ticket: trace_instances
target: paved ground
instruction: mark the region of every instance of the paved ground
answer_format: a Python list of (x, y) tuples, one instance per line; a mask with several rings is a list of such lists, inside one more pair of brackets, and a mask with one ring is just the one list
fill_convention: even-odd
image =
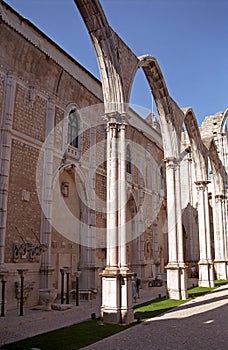
[[(84, 348), (84, 350), (100, 349), (105, 350), (133, 349), (142, 350), (180, 350), (224, 350), (228, 349), (228, 285), (225, 285), (204, 296), (191, 301), (159, 317), (154, 318), (148, 321)], [(0, 317), (0, 346), (4, 344), (9, 343), (58, 328), (74, 324), (91, 318), (91, 313), (95, 312), (98, 317), (99, 313), (99, 297), (98, 299), (83, 304), (78, 307), (73, 306), (72, 309), (64, 311), (48, 311), (39, 310), (25, 309), (25, 316), (18, 316), (18, 310), (12, 311), (8, 311), (6, 317)], [(154, 287), (147, 290), (141, 290), (141, 297), (137, 302), (139, 303), (154, 299), (160, 294), (164, 297), (165, 293), (164, 287)]]
[(159, 317), (154, 318), (148, 321), (89, 346), (84, 348), (84, 350), (94, 350), (98, 349), (107, 350), (133, 349), (142, 350), (205, 350), (228, 350), (228, 284), (204, 296), (191, 301)]
[[(0, 317), (0, 346), (36, 335), (67, 326), (71, 325), (90, 319), (92, 313), (96, 313), (97, 318), (100, 314), (100, 310), (99, 306), (100, 302), (100, 298), (98, 295), (96, 299), (89, 302), (81, 302), (79, 308), (73, 305), (71, 309), (63, 311), (46, 311), (38, 309), (26, 308), (24, 311), (24, 316), (19, 316), (19, 310), (8, 311), (5, 317)], [(154, 299), (160, 294), (165, 297), (165, 287), (154, 287), (145, 290), (141, 290), (141, 298), (136, 300), (138, 304)]]

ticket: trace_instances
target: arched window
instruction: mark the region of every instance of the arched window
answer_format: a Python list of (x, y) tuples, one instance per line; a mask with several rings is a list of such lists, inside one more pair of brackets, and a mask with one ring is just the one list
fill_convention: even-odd
[(165, 179), (163, 167), (161, 165), (160, 170), (160, 183), (161, 189), (164, 189), (165, 185)]
[(71, 112), (70, 113), (68, 119), (68, 144), (72, 145), (74, 147), (78, 148), (78, 128), (79, 130), (78, 125), (78, 116), (76, 111), (75, 110)]
[(132, 169), (131, 158), (131, 154), (130, 147), (128, 144), (126, 152), (126, 161), (127, 159), (126, 169), (129, 174), (132, 174)]

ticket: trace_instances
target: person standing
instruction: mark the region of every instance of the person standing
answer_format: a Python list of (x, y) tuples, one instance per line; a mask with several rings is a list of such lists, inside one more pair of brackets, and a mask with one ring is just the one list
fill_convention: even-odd
[(136, 303), (136, 282), (134, 277), (132, 277), (132, 297), (134, 302)]
[(137, 273), (135, 273), (134, 276), (135, 283), (136, 293), (137, 298), (140, 298), (139, 294), (140, 280), (137, 275)]

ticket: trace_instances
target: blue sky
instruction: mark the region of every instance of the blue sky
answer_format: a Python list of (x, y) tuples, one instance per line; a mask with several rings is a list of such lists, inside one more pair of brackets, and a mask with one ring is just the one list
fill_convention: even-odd
[[(111, 26), (128, 45), (136, 55), (149, 54), (157, 58), (170, 94), (180, 107), (192, 106), (200, 125), (206, 115), (211, 115), (219, 111), (224, 111), (228, 106), (228, 27), (227, 23), (228, 5), (228, 0), (100, 0), (103, 8)], [(88, 34), (73, 0), (4, 0), (23, 16), (27, 18), (99, 79), (99, 72), (93, 48)], [(138, 71), (134, 84), (131, 97), (132, 103), (151, 109), (153, 104), (151, 100), (149, 89), (142, 72)]]

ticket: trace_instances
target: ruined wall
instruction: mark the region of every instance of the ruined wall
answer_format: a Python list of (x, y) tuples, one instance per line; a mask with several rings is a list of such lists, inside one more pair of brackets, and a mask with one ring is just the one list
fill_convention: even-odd
[[(53, 163), (53, 171), (57, 169), (61, 164), (64, 152), (64, 133), (62, 121), (66, 113), (67, 106), (71, 103), (75, 103), (80, 108), (101, 102), (98, 96), (97, 81), (80, 68), (78, 81), (70, 72), (70, 66), (71, 62), (67, 56), (61, 60), (62, 68), (50, 55), (55, 55), (57, 49), (43, 35), (43, 40), (49, 47), (50, 56), (43, 52), (41, 47), (27, 40), (16, 30), (8, 26), (4, 21), (1, 25), (0, 38), (0, 111), (1, 121), (7, 117), (3, 112), (6, 95), (6, 79), (10, 75), (15, 83), (15, 93), (11, 102), (13, 112), (12, 119), (10, 166), (9, 171), (8, 200), (4, 262), (9, 274), (7, 285), (8, 294), (7, 309), (15, 308), (19, 302), (16, 296), (15, 283), (19, 281), (17, 269), (22, 267), (28, 269), (24, 280), (29, 291), (25, 306), (37, 304), (39, 296), (40, 280), (39, 272), (41, 260), (41, 254), (30, 255), (29, 250), (23, 254), (16, 255), (14, 244), (30, 243), (36, 246), (42, 239), (42, 211), (37, 192), (36, 181), (37, 162), (39, 157), (41, 148), (47, 135), (47, 126), (50, 121), (49, 101), (52, 101), (54, 108), (54, 126), (57, 126), (55, 131), (54, 140), (55, 151)], [(79, 245), (64, 237), (53, 227), (51, 244), (52, 262), (55, 266), (56, 272), (53, 276), (53, 286), (59, 288), (59, 280), (58, 271), (62, 264), (70, 264), (72, 271), (78, 269), (79, 259)], [(82, 139), (84, 150), (89, 148), (89, 138), (86, 132)], [(95, 92), (87, 90), (88, 83), (92, 87), (94, 83)], [(70, 182), (71, 202), (74, 184)], [(28, 35), (35, 30), (27, 26)], [(11, 19), (12, 14), (8, 13), (7, 19)], [(84, 77), (85, 85), (79, 82)], [(18, 19), (14, 17), (16, 25), (18, 24)], [(39, 175), (42, 183), (42, 171)], [(79, 202), (75, 207), (79, 211)], [(75, 70), (79, 69), (74, 62)], [(68, 203), (71, 210), (72, 203)], [(37, 38), (42, 34), (37, 33)]]

